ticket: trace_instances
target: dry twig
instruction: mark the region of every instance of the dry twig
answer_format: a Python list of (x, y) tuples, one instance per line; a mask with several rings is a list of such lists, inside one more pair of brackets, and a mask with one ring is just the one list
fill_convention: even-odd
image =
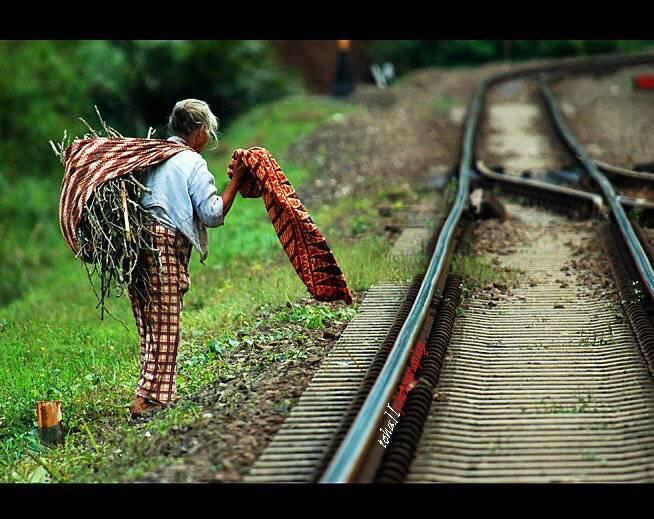
[[(106, 300), (111, 294), (112, 287), (117, 297), (123, 295), (127, 289), (133, 289), (147, 300), (148, 274), (143, 261), (144, 254), (152, 254), (160, 265), (160, 258), (150, 228), (153, 218), (140, 204), (143, 193), (149, 190), (143, 185), (142, 172), (134, 172), (106, 182), (97, 188), (86, 203), (78, 228), (79, 258), (83, 261), (90, 282), (98, 300), (97, 307), (101, 307), (101, 320), (107, 311)], [(96, 106), (95, 109), (103, 130), (95, 130), (84, 119), (80, 118), (90, 132), (83, 138), (122, 138), (121, 134), (106, 124)], [(66, 132), (61, 143), (50, 142), (52, 149), (63, 163), (63, 152), (71, 142)], [(153, 133), (151, 128), (148, 132), (148, 139)]]

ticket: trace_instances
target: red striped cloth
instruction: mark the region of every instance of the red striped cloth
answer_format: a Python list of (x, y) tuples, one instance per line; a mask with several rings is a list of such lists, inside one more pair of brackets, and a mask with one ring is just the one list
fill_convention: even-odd
[[(311, 294), (317, 299), (323, 301), (343, 300), (350, 305), (352, 301), (352, 296), (341, 271), (325, 239), (298, 198), (292, 186), (271, 154), (263, 148), (251, 148), (247, 150), (238, 149), (234, 153), (227, 172), (230, 176), (239, 162), (246, 164), (252, 175), (239, 189), (244, 197), (262, 197), (280, 241), (293, 266)], [(64, 152), (65, 171), (61, 189), (59, 215), (62, 234), (73, 252), (78, 255), (77, 230), (85, 204), (95, 190), (107, 181), (158, 164), (189, 147), (166, 140), (134, 138), (111, 139), (97, 138), (74, 141)]]
[(80, 251), (77, 239), (77, 229), (86, 203), (94, 191), (105, 182), (162, 162), (189, 147), (174, 142), (156, 139), (132, 138), (109, 139), (105, 138), (75, 140), (64, 152), (64, 166), (65, 170), (60, 193), (59, 220), (62, 233), (71, 250), (77, 255)]
[(284, 174), (274, 157), (265, 148), (255, 147), (247, 149), (236, 149), (228, 168), (230, 178), (238, 166), (243, 163), (251, 173), (244, 179), (239, 191), (243, 197), (263, 197), (263, 201), (282, 246), (297, 273), (309, 291), (317, 300), (324, 301), (344, 300), (347, 304), (352, 304), (352, 296), (341, 270), (324, 237), (297, 196), (293, 187)]

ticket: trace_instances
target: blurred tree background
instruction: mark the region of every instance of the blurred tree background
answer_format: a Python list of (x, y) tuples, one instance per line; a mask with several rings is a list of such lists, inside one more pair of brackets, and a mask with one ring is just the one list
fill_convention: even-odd
[(59, 139), (65, 129), (82, 134), (83, 128), (77, 121), (77, 117), (83, 117), (93, 125), (97, 121), (92, 107), (96, 103), (105, 119), (125, 135), (144, 135), (150, 125), (158, 129), (158, 136), (164, 133), (167, 116), (176, 100), (191, 97), (206, 100), (225, 125), (236, 115), (254, 106), (302, 90), (299, 76), (281, 70), (274, 61), (271, 50), (265, 41), (106, 41), (98, 40), (74, 42), (50, 41), (22, 41), (0, 42), (0, 102), (3, 108), (0, 117), (0, 174), (10, 179), (27, 174), (40, 174), (53, 168), (53, 156), (49, 151), (48, 139)]
[(374, 63), (391, 62), (395, 65), (397, 72), (401, 74), (413, 69), (437, 66), (443, 67), (472, 65), (495, 61), (507, 60), (520, 61), (532, 58), (579, 56), (607, 53), (623, 53), (639, 51), (654, 45), (654, 40), (378, 40), (371, 42), (369, 54)]
[[(240, 114), (257, 105), (308, 90), (317, 93), (327, 93), (334, 71), (337, 44), (331, 40), (276, 41), (253, 40), (207, 41), (29, 41), (0, 41), (0, 221), (10, 224), (0, 226), (0, 305), (22, 294), (64, 250), (57, 223), (58, 197), (62, 171), (47, 141), (61, 139), (65, 129), (74, 135), (82, 135), (85, 130), (76, 118), (83, 117), (93, 125), (98, 125), (92, 105), (97, 105), (108, 123), (127, 136), (144, 136), (150, 124), (158, 130), (155, 136), (164, 137), (166, 120), (174, 103), (189, 96), (206, 100), (220, 119), (223, 130)], [(370, 63), (393, 62), (398, 75), (421, 67), (470, 65), (508, 59), (515, 61), (536, 57), (582, 55), (610, 52), (633, 52), (652, 45), (652, 41), (546, 40), (378, 40), (355, 42), (356, 59), (364, 81)], [(324, 89), (317, 89), (309, 79), (313, 72)]]

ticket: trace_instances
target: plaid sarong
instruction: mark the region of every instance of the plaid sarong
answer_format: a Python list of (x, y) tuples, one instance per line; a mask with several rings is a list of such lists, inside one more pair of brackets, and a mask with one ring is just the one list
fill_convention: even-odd
[(151, 227), (161, 263), (161, 269), (152, 253), (145, 253), (140, 260), (144, 262), (148, 273), (149, 282), (147, 286), (130, 287), (129, 293), (140, 339), (141, 367), (141, 375), (137, 390), (137, 395), (163, 403), (167, 403), (176, 399), (176, 369), (177, 355), (180, 337), (183, 298), (190, 286), (188, 266), (192, 250), (191, 242), (179, 231), (170, 229), (155, 222)]
[(64, 166), (65, 170), (60, 193), (59, 218), (60, 227), (64, 237), (74, 254), (79, 254), (79, 246), (77, 238), (77, 229), (85, 205), (95, 190), (107, 181), (158, 164), (189, 147), (170, 141), (156, 139), (130, 138), (111, 139), (107, 138), (89, 139), (76, 140), (64, 151)]
[(265, 148), (254, 147), (247, 149), (236, 149), (228, 168), (230, 178), (239, 164), (244, 164), (250, 173), (244, 180), (239, 191), (243, 197), (262, 197), (273, 226), (284, 249), (298, 275), (309, 291), (317, 300), (324, 301), (344, 300), (347, 304), (352, 304), (352, 296), (341, 270), (325, 239), (313, 221), (275, 159)]

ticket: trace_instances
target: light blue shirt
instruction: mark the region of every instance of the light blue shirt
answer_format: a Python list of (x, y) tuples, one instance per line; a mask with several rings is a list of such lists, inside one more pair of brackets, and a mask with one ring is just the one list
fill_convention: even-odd
[[(217, 193), (214, 177), (208, 169), (207, 164), (200, 154), (192, 150), (184, 150), (165, 161), (146, 170), (144, 184), (151, 192), (144, 192), (141, 203), (163, 226), (180, 230), (190, 241), (200, 253), (203, 264), (208, 254), (208, 240), (206, 227), (218, 227), (224, 224), (223, 200)], [(187, 144), (180, 137), (174, 136), (167, 140)]]

